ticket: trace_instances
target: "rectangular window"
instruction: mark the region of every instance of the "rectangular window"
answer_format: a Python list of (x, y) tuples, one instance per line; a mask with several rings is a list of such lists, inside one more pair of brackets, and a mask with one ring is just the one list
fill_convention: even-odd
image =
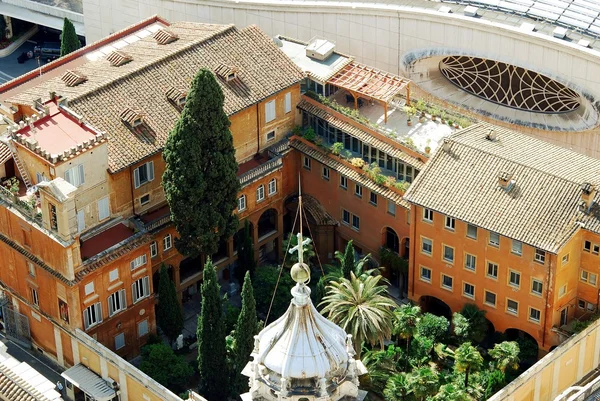
[(86, 296), (91, 294), (94, 293), (94, 281), (87, 283), (84, 288), (84, 292)]
[(363, 189), (361, 185), (357, 184), (355, 184), (355, 192), (354, 190), (355, 195), (362, 198)]
[(37, 290), (34, 288), (30, 288), (31, 292), (31, 300), (34, 306), (39, 306), (39, 299)]
[(51, 203), (48, 203), (49, 211), (49, 218), (50, 228), (54, 230), (58, 230), (57, 217), (57, 213), (56, 206)]
[(489, 231), (489, 244), (495, 247), (499, 247), (500, 241), (500, 236), (498, 233)]
[(147, 262), (147, 256), (148, 255), (144, 254), (137, 257), (132, 261), (130, 262), (130, 266), (131, 270), (134, 270), (146, 264)]
[(540, 310), (535, 309), (530, 307), (529, 312), (529, 320), (533, 321), (531, 322), (539, 323), (540, 321), (541, 314)]
[(141, 197), (140, 198), (140, 204), (143, 206), (149, 203), (150, 203), (150, 194), (146, 194)]
[(311, 168), (311, 159), (309, 157), (305, 156), (304, 155), (303, 162), (303, 167), (310, 171)]
[(101, 303), (98, 302), (92, 305), (85, 309), (83, 314), (84, 316), (84, 325), (85, 331), (92, 327), (102, 322), (102, 312)]
[(532, 283), (531, 292), (536, 295), (540, 295), (541, 297), (543, 290), (543, 282), (540, 280), (536, 279), (532, 279)]
[(429, 209), (425, 208), (423, 210), (423, 220), (427, 222), (432, 222), (433, 220), (433, 211)]
[(150, 244), (150, 255), (152, 259), (158, 255), (158, 250), (157, 243), (158, 242), (154, 241)]
[(596, 308), (594, 304), (588, 302), (587, 304), (586, 302), (586, 307), (588, 311), (595, 311)]
[(118, 279), (119, 277), (119, 273), (118, 269), (114, 269), (109, 272), (109, 282), (112, 282)]
[(132, 285), (132, 295), (133, 303), (137, 303), (140, 300), (150, 295), (149, 280), (149, 276), (144, 277), (139, 279), (135, 281)]
[(85, 183), (84, 172), (84, 168), (83, 164), (79, 164), (65, 171), (65, 175), (64, 179), (71, 184), (76, 187), (80, 186)]
[(28, 272), (31, 277), (36, 277), (36, 273), (35, 266), (32, 262), (28, 261), (27, 262)]
[(567, 254), (562, 257), (562, 259), (561, 264), (564, 265), (568, 263), (569, 259), (569, 254)]
[(323, 167), (322, 173), (322, 177), (327, 180), (331, 179), (330, 178), (330, 169), (327, 167)]
[(172, 237), (170, 233), (163, 238), (163, 251), (166, 251), (172, 248)]
[(485, 293), (485, 304), (495, 307), (496, 305), (496, 294), (486, 290)]
[(454, 249), (451, 247), (444, 245), (443, 247), (444, 251), (443, 256), (444, 261), (448, 262), (449, 263), (454, 263)]
[(591, 242), (589, 241), (584, 241), (584, 251), (589, 252), (591, 251)]
[(600, 253), (600, 246), (595, 244), (593, 244), (592, 253), (592, 254), (597, 255)]
[(578, 307), (581, 309), (585, 309), (586, 301), (582, 300), (578, 300)]
[(106, 197), (97, 201), (98, 213), (98, 220), (101, 221), (109, 217), (110, 217), (109, 199), (110, 198)]
[(582, 269), (580, 276), (580, 281), (587, 283), (588, 283), (595, 286), (597, 282), (597, 274), (591, 273), (587, 271), (583, 270)]
[(475, 299), (475, 286), (469, 283), (463, 282), (463, 295), (469, 298)]
[(108, 297), (109, 317), (110, 317), (119, 312), (126, 309), (126, 300), (125, 289), (113, 293)]
[(285, 94), (284, 101), (284, 105), (285, 113), (287, 113), (291, 112), (292, 106), (291, 92), (289, 92)]
[(477, 239), (477, 227), (473, 225), (469, 224), (467, 226), (467, 237), (468, 237), (472, 239)]
[(512, 240), (511, 251), (512, 253), (520, 256), (521, 254), (522, 256), (522, 242), (516, 240)]
[(567, 290), (567, 284), (564, 284), (564, 285), (560, 287), (558, 293), (558, 297), (560, 298), (566, 294)]
[(432, 240), (427, 238), (422, 238), (422, 253), (423, 253), (430, 256), (432, 255)]
[(274, 100), (267, 102), (265, 105), (265, 122), (268, 123), (272, 121), (276, 118), (276, 110), (275, 106), (276, 106), (275, 100)]
[(272, 132), (268, 132), (266, 136), (267, 142), (273, 141), (275, 138), (275, 131), (270, 131)]
[(475, 271), (476, 269), (476, 255), (466, 254), (465, 259), (465, 269), (472, 271)]
[(238, 199), (238, 212), (240, 212), (246, 209), (246, 197), (245, 195), (241, 195)]
[(340, 177), (340, 187), (344, 188), (342, 189), (347, 189), (347, 186), (348, 182), (347, 177), (341, 176)]
[(432, 275), (431, 269), (421, 266), (420, 271), (420, 276), (421, 280), (428, 282), (431, 282), (431, 273)]
[(396, 212), (396, 205), (393, 201), (389, 200), (387, 202), (387, 212), (393, 216), (395, 216)]
[(149, 333), (148, 324), (148, 320), (144, 320), (139, 323), (138, 324), (138, 337), (142, 337)]
[(378, 197), (376, 193), (370, 192), (370, 204), (377, 206), (378, 201)]
[(349, 226), (350, 222), (350, 214), (347, 210), (343, 209), (342, 210), (342, 219), (343, 223), (348, 224)]
[(358, 216), (354, 215), (352, 217), (352, 226), (355, 230), (359, 230), (360, 228), (360, 218)]
[(154, 177), (154, 165), (152, 160), (140, 166), (134, 170), (134, 186), (136, 189), (145, 184), (151, 181), (153, 181)]
[(455, 219), (452, 217), (446, 216), (445, 219), (445, 228), (449, 230), (454, 231), (455, 227)]
[(115, 350), (118, 350), (124, 347), (125, 345), (125, 338), (124, 333), (121, 333), (115, 336)]
[(452, 290), (453, 286), (453, 278), (444, 274), (442, 274), (442, 287), (449, 290)]
[(487, 270), (486, 275), (491, 278), (496, 279), (498, 278), (498, 266), (497, 264), (492, 262), (488, 262), (487, 266)]
[(37, 172), (36, 175), (37, 183), (45, 182), (49, 181), (48, 178), (45, 177), (44, 173), (41, 173)]
[(507, 312), (514, 315), (518, 315), (518, 302), (510, 299), (507, 299)]
[(509, 285), (518, 288), (520, 287), (520, 279), (521, 277), (520, 273), (512, 270), (510, 270), (509, 275)]
[(545, 251), (538, 249), (536, 249), (535, 252), (534, 260), (539, 263), (544, 264), (546, 255)]
[(264, 190), (264, 185), (259, 185), (256, 191), (256, 196), (257, 202), (263, 201), (265, 197)]
[(274, 178), (270, 180), (268, 184), (268, 194), (269, 196), (274, 195), (277, 191), (277, 180)]

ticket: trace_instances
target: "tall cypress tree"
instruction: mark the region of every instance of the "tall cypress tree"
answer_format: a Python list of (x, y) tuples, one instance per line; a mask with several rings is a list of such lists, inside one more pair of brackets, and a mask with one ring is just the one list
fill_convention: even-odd
[(234, 337), (235, 341), (235, 361), (233, 383), (233, 387), (236, 395), (240, 394), (248, 389), (248, 382), (247, 378), (241, 375), (241, 372), (250, 359), (250, 355), (254, 346), (254, 338), (257, 328), (257, 322), (256, 305), (254, 297), (252, 284), (250, 276), (250, 272), (246, 272), (242, 292), (242, 308), (235, 327)]
[(238, 165), (236, 161), (232, 135), (229, 129), (230, 122), (223, 109), (224, 95), (212, 72), (202, 68), (195, 77), (186, 98), (186, 102), (179, 120), (170, 134), (163, 152), (166, 167), (163, 177), (163, 188), (170, 207), (172, 219), (180, 236), (175, 242), (177, 248), (183, 255), (195, 257), (203, 251), (207, 256), (217, 252), (220, 238), (233, 235), (238, 226), (237, 216), (232, 213), (237, 206), (237, 196), (240, 186), (237, 176)]
[(60, 54), (61, 57), (79, 49), (81, 46), (81, 44), (75, 30), (74, 26), (70, 20), (65, 17), (63, 27), (61, 39), (61, 43)]
[(350, 272), (354, 272), (355, 262), (354, 248), (351, 239), (347, 244), (345, 250), (343, 254), (336, 250), (335, 256), (339, 261), (341, 266), (340, 266), (343, 277), (349, 280), (351, 276)]
[(245, 220), (244, 227), (241, 236), (238, 240), (236, 246), (238, 261), (236, 269), (236, 278), (240, 284), (244, 279), (246, 272), (250, 272), (250, 275), (253, 276), (256, 264), (254, 253), (254, 245), (252, 236), (250, 232), (250, 226), (248, 220)]
[(163, 264), (160, 271), (160, 276), (158, 290), (159, 298), (159, 302), (157, 310), (157, 323), (172, 345), (184, 328), (184, 316), (178, 299), (175, 285), (169, 276), (167, 267)]
[(222, 305), (220, 294), (220, 286), (218, 282), (216, 272), (211, 260), (208, 257), (203, 273), (203, 281), (201, 286), (202, 304), (197, 328), (198, 350), (198, 362), (200, 378), (200, 390), (203, 396), (209, 400), (225, 400), (229, 394), (226, 355), (226, 336)]

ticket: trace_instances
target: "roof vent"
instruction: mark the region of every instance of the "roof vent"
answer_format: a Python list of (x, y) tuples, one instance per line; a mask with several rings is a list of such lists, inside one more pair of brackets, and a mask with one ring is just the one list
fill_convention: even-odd
[(142, 124), (144, 120), (144, 117), (141, 111), (137, 110), (127, 107), (120, 113), (120, 117), (122, 121), (128, 124), (132, 127), (136, 127)]
[(161, 45), (165, 45), (175, 41), (179, 38), (176, 34), (168, 30), (163, 28), (164, 29), (160, 29), (154, 33), (153, 37), (156, 41), (157, 43)]
[(444, 139), (443, 141), (442, 148), (445, 152), (448, 152), (450, 149), (450, 145), (451, 145), (449, 140), (448, 139)]
[(107, 57), (107, 59), (111, 65), (116, 67), (121, 66), (131, 61), (132, 61), (132, 57), (128, 54), (124, 52), (117, 50), (115, 50), (110, 53)]
[(306, 56), (315, 60), (324, 61), (333, 53), (335, 48), (335, 44), (325, 39), (317, 38), (313, 38), (306, 47)]
[(236, 68), (238, 67), (228, 66), (224, 64), (221, 64), (214, 70), (217, 75), (223, 79), (228, 82), (234, 79), (236, 79), (240, 69)]
[(515, 183), (515, 180), (512, 179), (513, 175), (514, 174), (503, 171), (498, 175), (498, 182), (501, 188), (508, 192), (509, 191), (511, 190)]
[(497, 135), (494, 129), (489, 129), (488, 133), (486, 135), (486, 139), (490, 140), (491, 141), (496, 141), (497, 139)]
[(594, 185), (593, 185), (585, 181), (581, 186), (581, 197), (582, 203), (581, 205), (584, 211), (589, 211), (594, 201), (595, 196), (597, 191)]
[(187, 93), (184, 91), (180, 89), (174, 87), (170, 87), (165, 94), (168, 100), (179, 106), (183, 107), (185, 104)]
[(82, 83), (86, 81), (87, 79), (88, 78), (84, 75), (78, 72), (72, 70), (68, 70), (62, 75), (61, 79), (67, 86), (72, 87), (73, 87)]

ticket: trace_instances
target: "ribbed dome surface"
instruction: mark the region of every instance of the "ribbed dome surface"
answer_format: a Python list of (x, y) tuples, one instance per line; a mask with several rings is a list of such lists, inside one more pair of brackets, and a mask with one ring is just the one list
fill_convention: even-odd
[(258, 362), (282, 377), (299, 379), (306, 378), (326, 378), (338, 375), (346, 370), (349, 357), (346, 347), (346, 333), (339, 327), (322, 316), (313, 305), (310, 299), (310, 289), (302, 284), (298, 284), (292, 291), (294, 298), (290, 306), (284, 315), (261, 331), (259, 335), (259, 345)]

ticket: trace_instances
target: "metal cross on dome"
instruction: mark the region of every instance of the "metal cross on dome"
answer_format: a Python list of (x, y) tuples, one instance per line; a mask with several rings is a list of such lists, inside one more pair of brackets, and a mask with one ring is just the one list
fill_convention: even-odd
[(300, 231), (297, 235), (298, 240), (298, 244), (290, 249), (289, 248), (289, 253), (292, 254), (297, 251), (298, 253), (298, 263), (302, 264), (303, 262), (303, 246), (307, 245), (311, 243), (311, 239), (309, 238), (303, 239), (301, 229)]

